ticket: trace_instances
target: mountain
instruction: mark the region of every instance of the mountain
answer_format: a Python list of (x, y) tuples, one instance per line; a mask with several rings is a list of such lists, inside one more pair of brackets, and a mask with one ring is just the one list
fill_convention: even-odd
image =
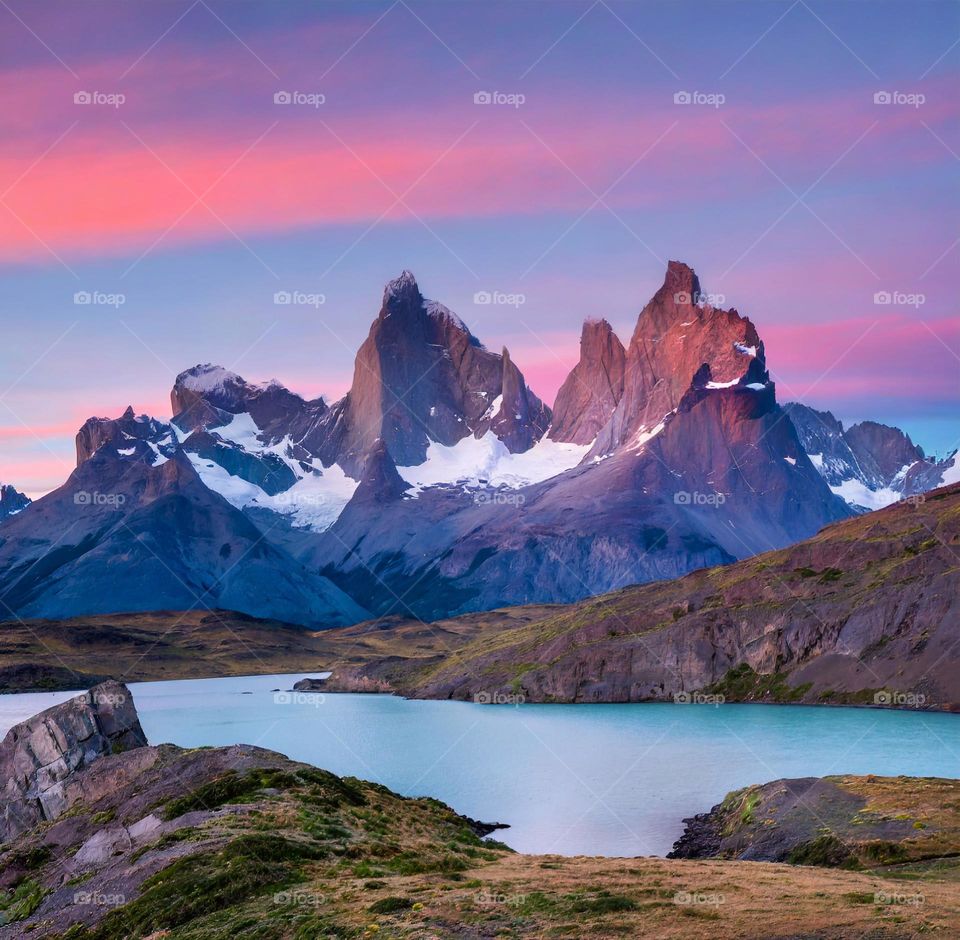
[(358, 352), (350, 391), (300, 442), (311, 452), (320, 456), (326, 467), (335, 462), (356, 478), (370, 449), (381, 439), (397, 465), (417, 465), (426, 461), (430, 446), (452, 447), (470, 435), (478, 439), (490, 434), (512, 453), (527, 451), (542, 436), (550, 422), (550, 411), (528, 388), (505, 348), (500, 356), (487, 350), (456, 315), (442, 304), (424, 299), (413, 275), (407, 270), (386, 285), (380, 310)]
[(640, 443), (676, 411), (692, 386), (720, 390), (736, 386), (756, 391), (772, 390), (765, 367), (763, 346), (751, 321), (739, 315), (735, 309), (722, 310), (700, 301), (702, 294), (699, 280), (692, 268), (682, 262), (670, 261), (664, 282), (641, 312), (625, 356), (623, 392), (609, 420), (599, 433), (593, 452), (600, 455), (608, 454), (623, 446)]
[(0, 529), (0, 610), (21, 617), (60, 617), (84, 614), (162, 609), (225, 608), (312, 626), (330, 626), (361, 620), (366, 612), (327, 580), (306, 569), (275, 544), (242, 513), (204, 484), (178, 442), (173, 426), (127, 411), (118, 419), (89, 419), (77, 435), (78, 465), (65, 484), (5, 521)]
[(724, 563), (802, 538), (850, 511), (832, 494), (803, 451), (792, 425), (779, 410), (755, 326), (733, 310), (723, 311), (698, 302), (700, 284), (690, 267), (671, 261), (664, 284), (641, 312), (629, 349), (625, 351), (603, 322), (585, 326), (580, 360), (560, 392), (555, 415), (561, 424), (524, 453), (491, 452), (469, 437), (410, 468), (394, 460), (409, 489), (379, 503), (374, 514), (356, 499), (349, 502), (322, 539), (303, 556), (332, 580), (377, 613), (411, 613), (426, 619), (513, 603), (574, 600), (630, 583), (679, 576), (694, 568)]
[[(374, 678), (384, 687), (417, 697), (471, 699), (477, 696), (519, 695), (526, 701), (586, 702), (669, 701), (764, 701), (867, 704), (960, 709), (960, 678), (956, 666), (960, 585), (956, 546), (960, 545), (960, 484), (927, 493), (925, 501), (908, 501), (838, 522), (796, 545), (725, 566), (702, 569), (677, 580), (636, 586), (537, 614), (524, 624), (522, 607), (511, 612), (519, 624), (511, 629), (472, 627), (472, 638), (450, 655), (437, 648), (431, 661), (421, 649), (414, 658), (375, 662), (348, 671), (344, 684), (335, 670), (330, 687), (349, 688)], [(457, 635), (456, 620), (446, 626), (447, 635)]]
[[(425, 297), (409, 270), (388, 283), (356, 360), (351, 387), (340, 400), (304, 399), (275, 380), (256, 384), (216, 364), (198, 364), (176, 376), (171, 394), (172, 422), (135, 415), (130, 407), (119, 419), (92, 418), (78, 434), (78, 471), (60, 491), (0, 526), (0, 593), (16, 612), (61, 616), (193, 603), (177, 582), (201, 587), (204, 601), (250, 615), (324, 626), (367, 614), (439, 618), (511, 604), (569, 602), (635, 583), (671, 578), (794, 543), (853, 513), (850, 479), (864, 492), (917, 492), (950, 476), (946, 464), (932, 464), (900, 431), (869, 423), (845, 430), (833, 417), (798, 405), (779, 407), (759, 332), (749, 317), (707, 303), (694, 269), (671, 260), (661, 285), (642, 308), (627, 346), (604, 319), (587, 319), (582, 330), (579, 360), (562, 385), (552, 410), (532, 391), (509, 351), (489, 351), (450, 308)], [(145, 532), (162, 525), (162, 558), (177, 578), (157, 572), (136, 581), (137, 589), (99, 590), (96, 577), (84, 588), (68, 575), (89, 554), (74, 534), (110, 551), (142, 556), (143, 545), (128, 549), (126, 528), (107, 525), (133, 513)], [(203, 537), (193, 516), (155, 519), (141, 492), (124, 489), (134, 478), (141, 489), (186, 494), (239, 543), (221, 560), (220, 544)], [(80, 490), (125, 496), (92, 531), (90, 509), (73, 509), (72, 498)], [(253, 560), (263, 563), (251, 580), (230, 562)], [(279, 592), (266, 589), (275, 565), (284, 570)]]
[(0, 484), (0, 520), (17, 513), (21, 511), (29, 505), (31, 501), (28, 497), (15, 489), (12, 485), (6, 484)]
[(908, 496), (915, 496), (937, 487), (960, 481), (960, 467), (955, 454), (943, 461), (932, 460), (899, 429), (871, 421), (860, 422), (846, 429), (830, 412), (820, 411), (799, 403), (787, 403), (784, 408), (794, 425), (806, 452), (834, 493), (842, 497), (857, 511), (876, 509)]

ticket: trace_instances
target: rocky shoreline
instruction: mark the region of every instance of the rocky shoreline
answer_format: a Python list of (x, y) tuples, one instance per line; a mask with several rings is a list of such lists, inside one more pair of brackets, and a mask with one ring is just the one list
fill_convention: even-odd
[(733, 793), (710, 812), (691, 818), (670, 859), (593, 859), (519, 855), (484, 837), (506, 825), (465, 818), (436, 800), (402, 798), (379, 785), (335, 775), (254, 746), (185, 749), (146, 743), (129, 689), (110, 681), (13, 727), (0, 746), (0, 778), (5, 786), (0, 848), (0, 940), (29, 936), (70, 940), (119, 940), (147, 936), (206, 940), (242, 936), (245, 925), (258, 924), (258, 937), (292, 940), (308, 936), (355, 938), (439, 936), (472, 940), (509, 936), (559, 936), (573, 922), (583, 938), (656, 934), (665, 938), (749, 937), (756, 906), (771, 908), (766, 938), (808, 937), (897, 938), (908, 934), (878, 932), (874, 908), (850, 906), (849, 897), (886, 898), (899, 890), (887, 880), (909, 867), (911, 878), (922, 880), (923, 908), (895, 911), (910, 931), (944, 928), (960, 915), (960, 781), (910, 778), (840, 777), (777, 781)]

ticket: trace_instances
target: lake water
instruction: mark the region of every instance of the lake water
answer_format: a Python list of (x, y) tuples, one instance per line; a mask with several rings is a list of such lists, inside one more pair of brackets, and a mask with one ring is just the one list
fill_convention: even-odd
[[(845, 773), (903, 774), (960, 777), (960, 716), (912, 711), (748, 705), (554, 705), (488, 706), (454, 702), (411, 701), (384, 695), (275, 696), (273, 689), (289, 689), (300, 675), (134, 683), (131, 687), (148, 740), (189, 746), (251, 743), (336, 772), (377, 781), (404, 795), (431, 795), (475, 819), (510, 823), (497, 837), (523, 852), (631, 856), (667, 853), (682, 830), (682, 818), (708, 809), (732, 789), (777, 778)], [(0, 696), (0, 730), (68, 696), (68, 693)]]

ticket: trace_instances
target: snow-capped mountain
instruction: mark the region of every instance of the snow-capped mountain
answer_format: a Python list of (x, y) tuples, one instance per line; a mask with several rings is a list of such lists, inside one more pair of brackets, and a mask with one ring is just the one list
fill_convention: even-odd
[(869, 421), (860, 422), (847, 428), (829, 412), (819, 411), (799, 403), (788, 403), (783, 406), (795, 426), (806, 453), (833, 491), (857, 511), (873, 510), (943, 485), (960, 481), (960, 467), (955, 454), (942, 461), (929, 460), (901, 429)]
[(12, 515), (21, 511), (29, 505), (31, 501), (25, 494), (19, 492), (11, 484), (0, 484), (0, 520)]
[(175, 377), (171, 421), (135, 415), (130, 407), (118, 419), (90, 418), (77, 435), (78, 468), (64, 486), (4, 522), (0, 534), (0, 600), (22, 616), (61, 616), (110, 610), (218, 606), (315, 626), (333, 625), (391, 611), (431, 618), (518, 602), (570, 601), (634, 582), (671, 577), (789, 544), (852, 512), (840, 496), (852, 475), (866, 486), (921, 486), (932, 470), (908, 439), (863, 426), (844, 432), (837, 422), (798, 406), (781, 410), (756, 327), (738, 312), (703, 304), (697, 275), (685, 264), (670, 261), (663, 284), (641, 311), (627, 347), (604, 319), (584, 323), (579, 359), (550, 409), (532, 392), (508, 351), (490, 352), (445, 305), (426, 299), (409, 271), (386, 285), (378, 313), (358, 353), (350, 391), (335, 403), (304, 399), (278, 382), (254, 383), (218, 365), (198, 364)]
[(111, 612), (218, 607), (313, 626), (327, 626), (356, 622), (368, 613), (327, 580), (302, 566), (240, 511), (203, 483), (178, 441), (173, 426), (146, 416), (135, 416), (131, 407), (118, 419), (89, 419), (77, 435), (78, 466), (63, 485), (4, 521), (0, 533), (0, 610), (22, 617), (60, 617)]

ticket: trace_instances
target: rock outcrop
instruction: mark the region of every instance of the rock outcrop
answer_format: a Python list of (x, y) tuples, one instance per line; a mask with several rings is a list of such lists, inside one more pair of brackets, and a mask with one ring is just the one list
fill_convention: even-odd
[(781, 779), (732, 792), (710, 811), (684, 820), (687, 827), (668, 857), (682, 859), (717, 858), (870, 869), (922, 859), (927, 862), (944, 854), (943, 845), (960, 838), (960, 823), (953, 804), (946, 808), (957, 792), (958, 781), (932, 778), (868, 776)]
[(107, 680), (79, 696), (45, 711), (11, 729), (0, 744), (0, 784), (3, 788), (0, 821), (0, 843), (6, 842), (41, 822), (57, 819), (77, 801), (92, 795), (76, 784), (76, 774), (98, 758), (147, 745), (130, 692), (122, 683)]
[[(394, 878), (401, 863), (421, 872), (459, 871), (469, 866), (460, 857), (492, 861), (513, 854), (498, 844), (480, 840), (503, 825), (462, 817), (437, 800), (404, 799), (380, 785), (342, 777), (251, 745), (183, 750), (172, 745), (146, 746), (129, 696), (110, 713), (92, 702), (127, 691), (111, 682), (71, 702), (45, 711), (12, 730), (0, 749), (0, 769), (13, 781), (22, 773), (42, 782), (55, 775), (58, 783), (46, 789), (40, 810), (19, 799), (21, 792), (8, 782), (0, 860), (0, 940), (19, 940), (24, 937), (147, 937), (187, 931), (203, 936), (240, 933), (232, 918), (250, 920), (251, 904), (266, 903), (269, 915), (254, 918), (285, 935), (306, 929), (311, 936), (352, 933), (347, 913), (330, 920), (328, 898), (341, 895), (344, 857)], [(370, 919), (369, 905), (379, 899), (368, 884), (356, 910)], [(323, 900), (322, 923), (304, 925), (304, 911)], [(374, 831), (359, 819), (370, 812), (385, 822)], [(8, 825), (16, 810), (25, 807), (14, 826)], [(385, 891), (385, 905), (397, 900)], [(64, 797), (52, 799), (57, 787)]]

